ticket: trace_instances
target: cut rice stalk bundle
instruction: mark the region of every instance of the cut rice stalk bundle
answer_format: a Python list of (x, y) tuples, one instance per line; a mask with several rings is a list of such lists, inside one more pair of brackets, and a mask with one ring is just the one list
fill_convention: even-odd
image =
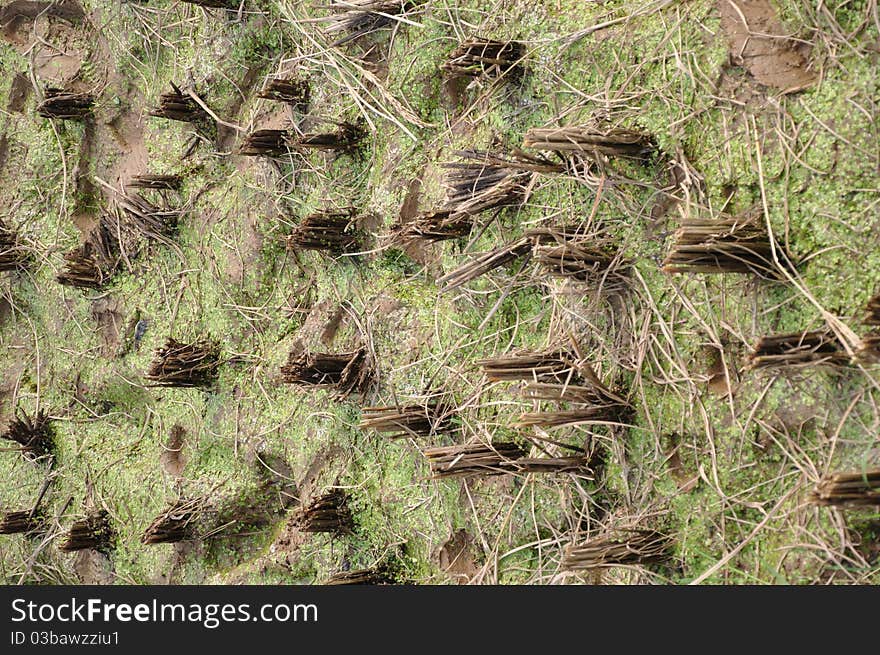
[(337, 130), (329, 133), (311, 133), (303, 134), (290, 140), (290, 147), (295, 150), (303, 151), (314, 150), (333, 151), (343, 153), (350, 153), (354, 151), (367, 135), (363, 125), (345, 122), (337, 123)]
[(125, 186), (129, 189), (142, 189), (178, 191), (182, 183), (181, 176), (175, 175), (141, 174), (133, 177)]
[(37, 107), (37, 112), (41, 117), (65, 120), (81, 120), (92, 115), (94, 104), (94, 98), (91, 94), (70, 92), (57, 88), (51, 87), (46, 89), (44, 100)]
[(515, 461), (527, 455), (520, 446), (512, 442), (497, 442), (490, 445), (484, 444), (469, 444), (430, 448), (423, 451), (435, 479), (480, 475), (494, 475), (508, 473), (515, 469)]
[(164, 346), (156, 350), (156, 355), (144, 377), (158, 387), (208, 387), (217, 379), (220, 362), (220, 349), (218, 344), (207, 340), (200, 340), (193, 343), (182, 343), (169, 336)]
[(30, 258), (30, 254), (27, 248), (22, 245), (19, 235), (16, 230), (9, 226), (0, 217), (0, 272), (21, 270), (25, 267)]
[(490, 163), (491, 159), (484, 151), (459, 151), (457, 154), (469, 161), (445, 164), (445, 168), (449, 169), (445, 179), (447, 190), (447, 198), (442, 210), (449, 212), (451, 219), (475, 215), (487, 210), (520, 204), (534, 174), (530, 171), (516, 170), (507, 166), (502, 166)]
[(810, 497), (811, 502), (824, 506), (880, 506), (880, 469), (833, 473), (823, 476)]
[(287, 239), (288, 248), (296, 250), (320, 250), (338, 254), (357, 251), (360, 245), (360, 237), (355, 217), (356, 211), (353, 207), (336, 211), (324, 211), (306, 216)]
[(537, 263), (551, 276), (600, 286), (607, 291), (619, 290), (627, 286), (627, 265), (616, 265), (619, 259), (606, 249), (592, 245), (584, 241), (568, 241), (562, 244), (536, 246), (534, 256)]
[(523, 238), (515, 242), (502, 246), (484, 254), (458, 268), (437, 280), (437, 284), (441, 287), (441, 293), (449, 292), (463, 285), (492, 270), (530, 253), (532, 246), (531, 238)]
[(644, 160), (656, 149), (650, 136), (632, 130), (618, 129), (601, 130), (588, 127), (577, 126), (575, 127), (545, 128), (533, 128), (528, 130), (523, 139), (523, 147), (566, 154), (580, 154), (596, 160), (607, 158), (621, 158)]
[(406, 242), (416, 238), (432, 242), (437, 242), (461, 238), (470, 234), (473, 226), (473, 222), (470, 216), (465, 215), (450, 219), (451, 212), (446, 210), (440, 210), (423, 214), (405, 225), (397, 224), (392, 228), (395, 242)]
[(862, 321), (865, 325), (874, 326), (880, 326), (880, 292), (871, 298), (866, 305), (864, 317)]
[(161, 94), (158, 107), (150, 111), (150, 116), (171, 120), (190, 123), (198, 127), (202, 127), (209, 122), (210, 118), (206, 111), (189, 95), (183, 93), (175, 84), (171, 82), (172, 92)]
[(564, 351), (556, 350), (541, 352), (532, 352), (524, 351), (501, 357), (480, 359), (476, 361), (488, 378), (494, 381), (508, 381), (523, 380), (567, 382), (576, 380), (578, 372), (575, 363), (576, 359)]
[(559, 427), (575, 425), (616, 424), (626, 424), (629, 414), (629, 406), (616, 404), (605, 405), (593, 405), (570, 409), (551, 411), (528, 412), (521, 414), (516, 423), (516, 427), (537, 427), (545, 430)]
[(467, 40), (456, 47), (442, 66), (443, 71), (454, 76), (499, 78), (503, 76), (513, 79), (521, 78), (523, 72), (522, 61), (525, 55), (525, 46), (517, 41), (510, 41), (506, 42), (484, 39)]
[(282, 380), (286, 383), (311, 386), (336, 386), (343, 395), (366, 390), (372, 381), (373, 375), (372, 367), (366, 348), (361, 348), (352, 352), (338, 353), (320, 353), (297, 350), (291, 351), (286, 364), (281, 367)]
[(857, 359), (869, 363), (875, 363), (880, 362), (880, 331), (874, 330), (861, 338), (858, 350), (856, 354)]
[(238, 11), (242, 5), (247, 4), (247, 0), (180, 0), (182, 2), (199, 6), (206, 8), (211, 8), (224, 9), (232, 11)]
[(579, 545), (572, 545), (566, 549), (562, 564), (563, 569), (570, 571), (592, 570), (624, 565), (643, 565), (666, 562), (671, 557), (672, 538), (654, 530), (631, 529), (618, 531), (586, 542)]
[(156, 206), (138, 193), (119, 195), (117, 202), (120, 208), (130, 219), (130, 224), (146, 237), (161, 240), (165, 237), (173, 236), (177, 229), (179, 220), (183, 213), (183, 210)]
[(80, 246), (64, 254), (65, 268), (57, 277), (58, 283), (83, 289), (100, 289), (109, 281), (119, 268), (122, 249), (120, 224), (117, 217), (105, 213)]
[(347, 31), (348, 35), (342, 37), (331, 44), (334, 48), (391, 25), (396, 21), (396, 16), (401, 16), (416, 4), (413, 0), (341, 0), (331, 3), (330, 8), (335, 14), (319, 20), (328, 24), (323, 30), (329, 35)]
[[(663, 271), (669, 273), (750, 273), (766, 279), (779, 279), (781, 271), (774, 262), (772, 247), (764, 224), (751, 215), (744, 218), (730, 217), (719, 219), (686, 219), (675, 234), (675, 241), (669, 254), (663, 262)], [(788, 262), (788, 258), (783, 254), (781, 261)]]
[(305, 111), (308, 105), (310, 99), (311, 89), (309, 81), (304, 79), (293, 79), (276, 78), (267, 80), (262, 90), (257, 94), (259, 98), (274, 101), (286, 103), (301, 111)]
[(6, 512), (0, 520), (0, 534), (33, 534), (44, 531), (46, 518), (41, 510), (23, 510)]
[(353, 529), (354, 525), (351, 513), (348, 507), (348, 496), (344, 491), (335, 489), (317, 498), (301, 511), (295, 520), (296, 525), (301, 531), (313, 533), (330, 533), (338, 535), (350, 534)]
[(327, 585), (378, 585), (395, 584), (396, 580), (385, 567), (377, 567), (375, 568), (362, 569), (351, 571), (345, 571), (334, 574), (323, 584)]
[(22, 411), (18, 412), (16, 416), (8, 425), (6, 430), (0, 437), (18, 444), (24, 457), (29, 460), (34, 460), (45, 457), (51, 457), (54, 450), (54, 432), (49, 415), (42, 408), (31, 417)]
[(259, 129), (247, 135), (239, 150), (239, 154), (246, 156), (255, 156), (278, 157), (291, 153), (290, 140), (290, 135), (287, 130), (279, 129)]
[(522, 396), (527, 399), (566, 402), (603, 406), (609, 406), (613, 405), (628, 406), (628, 402), (621, 396), (599, 383), (577, 378), (570, 383), (558, 383), (530, 382), (522, 388)]
[(766, 336), (761, 338), (748, 356), (748, 369), (773, 369), (796, 368), (811, 366), (844, 366), (850, 363), (850, 358), (834, 333), (830, 329)]
[(206, 507), (206, 501), (201, 498), (187, 500), (182, 499), (170, 504), (168, 508), (155, 518), (142, 535), (141, 541), (146, 544), (175, 543), (195, 539), (198, 535), (197, 525)]
[(395, 439), (407, 437), (424, 437), (449, 431), (451, 427), (451, 413), (445, 404), (433, 402), (422, 405), (418, 405), (383, 407), (363, 407), (363, 418), (360, 424), (361, 429), (371, 429), (383, 434), (390, 439)]
[(533, 474), (540, 473), (582, 473), (589, 470), (590, 458), (583, 456), (570, 456), (568, 457), (555, 457), (537, 458), (523, 457), (514, 461), (511, 466), (514, 471)]
[(112, 545), (114, 534), (110, 522), (109, 515), (104, 509), (89, 514), (83, 519), (74, 522), (69, 530), (65, 539), (59, 547), (63, 551), (76, 551), (88, 549), (103, 551), (109, 550)]

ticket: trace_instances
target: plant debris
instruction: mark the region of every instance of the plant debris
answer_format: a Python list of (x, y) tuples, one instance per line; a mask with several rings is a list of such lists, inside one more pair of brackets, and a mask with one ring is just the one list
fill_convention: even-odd
[(472, 77), (485, 76), (489, 78), (499, 78), (503, 76), (507, 76), (515, 79), (520, 77), (523, 71), (521, 63), (525, 55), (525, 47), (521, 43), (514, 41), (505, 42), (492, 40), (468, 40), (456, 47), (442, 67), (445, 72), (451, 75)]
[(467, 161), (456, 163), (450, 163), (443, 165), (451, 171), (446, 175), (447, 199), (441, 210), (449, 213), (449, 219), (455, 220), (463, 216), (472, 216), (491, 209), (520, 204), (534, 173), (489, 162), (498, 161), (485, 152), (469, 150), (455, 153)]
[(437, 284), (441, 287), (441, 293), (449, 292), (463, 285), (492, 270), (530, 253), (532, 246), (531, 239), (526, 237), (510, 244), (505, 245), (483, 254), (472, 261), (461, 266), (437, 280)]
[(604, 130), (583, 126), (573, 126), (571, 127), (545, 128), (531, 128), (524, 134), (523, 147), (565, 154), (579, 154), (596, 161), (602, 161), (606, 158), (621, 158), (639, 160), (645, 160), (655, 149), (653, 138), (640, 132), (617, 128)]
[(597, 286), (607, 291), (618, 291), (625, 287), (628, 279), (627, 275), (628, 267), (620, 263), (617, 255), (611, 252), (609, 248), (595, 244), (582, 238), (567, 239), (560, 235), (552, 244), (536, 246), (534, 252), (535, 261), (551, 276), (559, 278), (567, 278)]
[(141, 174), (133, 177), (125, 186), (131, 189), (141, 189), (164, 190), (179, 191), (183, 180), (180, 175)]
[(258, 98), (286, 103), (303, 112), (307, 109), (310, 100), (311, 88), (309, 81), (305, 79), (296, 79), (275, 78), (267, 80), (263, 88), (257, 95)]
[(220, 362), (220, 348), (216, 343), (206, 340), (200, 340), (193, 343), (182, 343), (169, 336), (164, 346), (156, 350), (156, 356), (144, 377), (154, 383), (152, 386), (165, 387), (208, 387), (217, 379)]
[(759, 340), (748, 356), (748, 368), (754, 369), (769, 368), (789, 368), (811, 366), (842, 366), (850, 363), (850, 358), (834, 333), (828, 329), (766, 336)]
[(161, 240), (165, 237), (171, 236), (176, 232), (179, 220), (183, 213), (181, 209), (166, 207), (158, 207), (138, 193), (129, 193), (119, 196), (117, 201), (120, 208), (129, 219), (129, 223), (143, 235), (148, 238)]
[(83, 289), (101, 289), (106, 285), (118, 269), (122, 250), (118, 217), (106, 214), (101, 217), (98, 224), (90, 231), (82, 244), (78, 247), (64, 254), (65, 268), (57, 277), (58, 283)]
[(30, 258), (30, 253), (28, 249), (22, 245), (18, 232), (11, 227), (0, 217), (0, 272), (20, 270), (25, 267)]
[(386, 27), (395, 22), (395, 17), (403, 14), (415, 4), (413, 0), (340, 0), (332, 3), (329, 8), (336, 14), (319, 20), (328, 24), (323, 30), (330, 35), (348, 31), (348, 35), (343, 37), (332, 43), (334, 47), (339, 46)]
[(141, 541), (145, 544), (173, 543), (191, 540), (197, 537), (197, 523), (200, 518), (205, 506), (205, 500), (200, 499), (179, 500), (169, 505), (148, 527), (142, 536)]
[(405, 242), (415, 239), (420, 239), (432, 242), (437, 242), (465, 237), (471, 232), (473, 225), (471, 217), (467, 215), (461, 215), (455, 218), (451, 218), (451, 212), (446, 210), (440, 210), (432, 212), (425, 213), (417, 217), (412, 221), (404, 225), (399, 223), (391, 228), (394, 235), (393, 242)]
[[(765, 226), (752, 214), (744, 218), (728, 217), (717, 220), (711, 219), (686, 219), (675, 234), (675, 242), (670, 253), (663, 262), (663, 270), (668, 273), (752, 273), (766, 279), (777, 279), (780, 275), (780, 269), (774, 262), (773, 251)], [(783, 254), (780, 261), (789, 261)]]
[(114, 533), (110, 524), (109, 515), (104, 509), (91, 513), (86, 517), (73, 523), (64, 541), (59, 547), (61, 551), (75, 551), (89, 549), (104, 551), (109, 550), (112, 544)]
[(355, 251), (359, 249), (360, 237), (355, 217), (356, 211), (353, 207), (340, 210), (323, 211), (306, 216), (287, 239), (288, 248), (303, 250), (321, 250), (339, 254)]
[(319, 533), (331, 533), (337, 535), (349, 534), (353, 529), (354, 525), (351, 513), (348, 507), (348, 496), (344, 491), (335, 489), (317, 498), (301, 511), (296, 520), (297, 527), (304, 532)]
[(337, 123), (337, 130), (329, 133), (309, 133), (303, 134), (290, 141), (290, 148), (297, 150), (317, 150), (334, 151), (344, 153), (350, 153), (354, 151), (365, 137), (366, 133), (363, 125), (345, 122)]
[(338, 572), (326, 580), (325, 585), (378, 585), (395, 584), (396, 581), (386, 567), (376, 567), (372, 568)]
[(617, 531), (588, 541), (582, 544), (570, 546), (566, 550), (562, 564), (563, 569), (570, 571), (590, 570), (625, 565), (643, 565), (666, 562), (671, 556), (672, 539), (654, 530), (629, 529)]
[(518, 445), (512, 442), (497, 442), (490, 445), (484, 444), (468, 444), (429, 448), (423, 451), (423, 455), (428, 460), (434, 479), (480, 475), (492, 475), (508, 473), (515, 469), (515, 461), (525, 456), (525, 451)]
[(506, 381), (525, 380), (546, 381), (550, 380), (563, 382), (575, 379), (577, 374), (574, 358), (566, 352), (558, 350), (551, 350), (542, 352), (535, 352), (523, 351), (502, 357), (479, 359), (475, 363), (482, 368), (483, 372), (491, 381)]
[(372, 367), (368, 353), (364, 347), (354, 351), (341, 353), (328, 353), (312, 352), (295, 349), (290, 353), (286, 364), (281, 367), (282, 380), (286, 383), (315, 386), (335, 386), (344, 395), (354, 392), (361, 392), (366, 390), (372, 381), (373, 375)]
[(183, 93), (174, 83), (170, 83), (173, 91), (161, 94), (158, 107), (150, 111), (150, 116), (181, 122), (190, 123), (198, 127), (202, 127), (209, 122), (210, 118), (206, 111), (189, 95)]
[(383, 407), (366, 407), (362, 408), (363, 418), (359, 426), (363, 429), (371, 429), (384, 434), (391, 439), (395, 439), (407, 437), (425, 437), (449, 431), (451, 424), (451, 414), (447, 406), (441, 403), (432, 402), (422, 405), (418, 405)]
[(47, 457), (52, 457), (54, 449), (54, 432), (49, 415), (42, 409), (36, 412), (33, 417), (29, 417), (25, 412), (19, 411), (16, 416), (9, 424), (5, 432), (1, 435), (3, 439), (18, 443), (24, 457), (31, 460)]
[(869, 470), (831, 473), (823, 476), (810, 497), (811, 502), (825, 506), (880, 506), (880, 469), (873, 469)]
[(94, 104), (94, 98), (91, 94), (70, 92), (54, 87), (46, 88), (44, 100), (37, 107), (37, 112), (41, 117), (68, 120), (82, 120), (92, 115)]
[(11, 511), (4, 514), (0, 520), (0, 534), (30, 534), (41, 532), (45, 527), (45, 516), (40, 510), (22, 510), (20, 511)]
[(276, 157), (288, 154), (291, 150), (289, 143), (290, 141), (290, 135), (287, 130), (279, 129), (259, 129), (254, 131), (246, 136), (242, 145), (239, 150), (239, 154), (246, 156), (257, 156)]

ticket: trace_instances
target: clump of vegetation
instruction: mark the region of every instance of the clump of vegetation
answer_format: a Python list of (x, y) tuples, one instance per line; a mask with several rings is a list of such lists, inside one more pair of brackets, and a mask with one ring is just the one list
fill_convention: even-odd
[(30, 258), (29, 250), (21, 243), (20, 234), (0, 218), (0, 272), (20, 270), (26, 266)]
[(775, 260), (788, 264), (789, 260), (785, 253), (780, 250), (774, 258), (774, 247), (770, 241), (764, 224), (753, 215), (744, 218), (728, 217), (717, 219), (686, 219), (675, 234), (675, 242), (671, 251), (663, 263), (663, 270), (670, 273), (751, 273), (763, 278), (775, 279), (781, 276), (780, 267), (776, 265)]
[(354, 527), (352, 515), (348, 505), (348, 495), (342, 490), (334, 489), (317, 498), (303, 508), (296, 518), (296, 526), (304, 532), (319, 533), (330, 533), (336, 535), (342, 535), (350, 533)]
[(499, 78), (505, 76), (515, 79), (522, 75), (522, 61), (526, 52), (523, 44), (513, 41), (504, 42), (500, 41), (475, 39), (466, 41), (457, 46), (442, 67), (445, 72), (452, 75), (473, 77), (484, 76), (491, 78)]
[(391, 439), (395, 439), (407, 437), (425, 437), (449, 431), (451, 427), (452, 412), (444, 403), (436, 402), (429, 402), (423, 405), (416, 405), (381, 407), (362, 407), (363, 418), (360, 424), (360, 428), (373, 430), (387, 435)]
[(566, 551), (562, 565), (564, 569), (571, 571), (586, 571), (616, 566), (661, 563), (670, 559), (673, 541), (670, 537), (654, 530), (632, 529), (616, 531), (570, 547)]
[(257, 94), (259, 98), (286, 103), (301, 111), (307, 110), (311, 95), (311, 86), (308, 80), (304, 79), (288, 78), (273, 78), (267, 80), (262, 90)]
[(332, 3), (329, 7), (334, 14), (322, 20), (327, 24), (324, 29), (327, 34), (331, 35), (341, 32), (347, 32), (347, 35), (336, 40), (332, 45), (339, 46), (389, 26), (395, 22), (395, 16), (403, 14), (417, 3), (412, 0), (346, 0)]
[(40, 409), (33, 416), (29, 416), (23, 411), (19, 411), (16, 416), (8, 425), (6, 431), (2, 434), (2, 438), (19, 444), (22, 454), (27, 458), (32, 460), (52, 456), (54, 449), (54, 432), (51, 418), (44, 410)]
[(163, 387), (208, 387), (217, 379), (220, 363), (220, 349), (217, 343), (207, 340), (200, 340), (190, 343), (180, 342), (170, 336), (163, 347), (157, 349), (156, 355), (144, 377), (156, 386)]
[(6, 512), (0, 519), (0, 534), (20, 534), (31, 535), (42, 532), (45, 528), (46, 518), (44, 514), (40, 509), (35, 510), (22, 510)]
[(285, 383), (312, 386), (333, 386), (344, 396), (354, 392), (362, 392), (371, 384), (373, 377), (373, 367), (366, 349), (362, 347), (354, 351), (339, 353), (312, 352), (298, 349), (291, 350), (286, 364), (281, 369), (282, 378)]
[(37, 107), (37, 112), (41, 117), (65, 120), (83, 120), (92, 115), (95, 99), (91, 94), (66, 91), (55, 87), (46, 88), (44, 100)]
[(353, 207), (339, 210), (322, 211), (306, 216), (287, 239), (288, 247), (295, 250), (313, 250), (326, 251), (337, 254), (355, 251), (360, 247), (360, 235), (357, 228), (356, 211)]
[(829, 328), (821, 330), (765, 336), (756, 343), (748, 357), (749, 367), (753, 369), (800, 368), (807, 366), (841, 366), (850, 363), (850, 358), (837, 337)]
[(880, 506), (880, 468), (860, 471), (836, 472), (823, 476), (811, 495), (812, 502), (825, 506)]
[(107, 510), (98, 510), (90, 513), (84, 518), (74, 522), (71, 526), (64, 540), (59, 546), (62, 551), (75, 551), (89, 549), (101, 551), (107, 551), (112, 547), (114, 532), (110, 523), (110, 518)]
[(491, 444), (467, 444), (429, 448), (422, 451), (430, 466), (434, 478), (460, 477), (509, 473), (515, 467), (514, 462), (525, 456), (525, 452), (518, 444), (511, 442), (495, 442)]
[(191, 540), (197, 538), (199, 533), (198, 529), (206, 507), (206, 501), (200, 497), (195, 499), (181, 499), (172, 503), (159, 515), (152, 522), (143, 533), (141, 540), (144, 544), (174, 543)]

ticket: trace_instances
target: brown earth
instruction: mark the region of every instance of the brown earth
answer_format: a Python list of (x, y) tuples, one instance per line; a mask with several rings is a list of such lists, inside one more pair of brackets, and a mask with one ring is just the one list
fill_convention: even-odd
[(735, 63), (745, 66), (754, 78), (763, 85), (778, 89), (785, 93), (791, 93), (802, 90), (814, 84), (818, 76), (810, 67), (809, 55), (810, 47), (788, 36), (770, 0), (718, 0), (717, 5), (721, 18), (721, 25), (730, 44), (732, 58)]

